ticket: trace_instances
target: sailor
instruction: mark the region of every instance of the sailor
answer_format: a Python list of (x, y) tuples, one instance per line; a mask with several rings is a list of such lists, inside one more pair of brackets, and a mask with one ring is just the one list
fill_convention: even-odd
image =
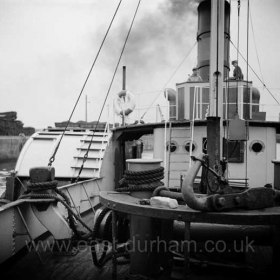
[(233, 79), (238, 80), (243, 80), (243, 74), (241, 69), (238, 65), (238, 61), (237, 60), (233, 60), (232, 63), (232, 64), (234, 67), (233, 75)]
[(202, 82), (202, 79), (200, 75), (199, 74), (199, 69), (196, 67), (195, 66), (192, 70), (193, 72), (191, 76), (190, 75), (187, 81), (188, 82)]

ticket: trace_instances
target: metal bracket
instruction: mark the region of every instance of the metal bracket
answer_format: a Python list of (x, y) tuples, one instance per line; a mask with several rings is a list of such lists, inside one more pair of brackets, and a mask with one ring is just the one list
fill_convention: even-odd
[(61, 214), (57, 206), (50, 204), (46, 211), (39, 211), (36, 206), (37, 205), (32, 205), (32, 209), (35, 215), (42, 224), (54, 237), (54, 238), (59, 240), (62, 239), (66, 239), (71, 238), (73, 233), (64, 217)]

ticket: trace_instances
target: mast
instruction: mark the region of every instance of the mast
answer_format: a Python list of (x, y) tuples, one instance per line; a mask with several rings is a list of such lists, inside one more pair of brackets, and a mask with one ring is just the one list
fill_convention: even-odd
[(224, 70), (224, 20), (225, 0), (218, 0), (214, 1), (211, 1), (211, 26), (210, 49), (210, 69), (209, 73), (210, 81), (210, 105), (209, 116), (214, 117), (222, 117), (223, 109), (223, 92)]
[(207, 126), (207, 152), (209, 156), (209, 165), (219, 173), (221, 169), (220, 164), (222, 153), (222, 147), (223, 141), (222, 137), (223, 125), (223, 93), (224, 71), (224, 44), (225, 35), (224, 31), (225, 13), (225, 0), (211, 0), (211, 26), (210, 49), (210, 67), (209, 74), (210, 90), (209, 95), (210, 99), (209, 112)]
[[(125, 91), (126, 91), (126, 66), (123, 66), (122, 79), (122, 90)], [(122, 126), (124, 126), (125, 122), (125, 116), (123, 112), (122, 117)], [(125, 101), (125, 96), (123, 96), (123, 100)]]

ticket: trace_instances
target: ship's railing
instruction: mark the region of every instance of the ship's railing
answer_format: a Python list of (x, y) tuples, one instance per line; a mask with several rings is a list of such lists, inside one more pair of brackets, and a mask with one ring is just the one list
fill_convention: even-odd
[[(126, 124), (130, 124), (143, 122), (148, 123), (154, 123), (163, 122), (167, 120), (206, 120), (209, 109), (209, 83), (201, 82), (197, 82), (189, 83), (188, 82), (177, 84), (176, 103), (169, 102), (165, 95), (164, 90), (145, 93), (135, 93), (135, 99), (136, 107), (132, 113), (124, 119)], [(246, 119), (275, 121), (279, 121), (280, 105), (258, 103), (260, 102), (254, 98), (254, 89), (251, 82), (241, 81), (224, 82), (223, 99), (223, 119), (232, 119), (237, 112), (240, 118)], [(113, 124), (122, 125), (122, 118), (114, 113), (113, 101), (107, 106), (108, 114), (107, 120)], [(260, 96), (260, 100), (267, 100), (265, 92), (261, 91)], [(152, 106), (148, 105), (157, 95), (158, 97)]]
[[(102, 138), (101, 147), (99, 151), (98, 164), (98, 170), (100, 171), (102, 163), (103, 155), (104, 157), (104, 152), (106, 148), (109, 143), (110, 133), (111, 135), (110, 129), (110, 125), (108, 121), (107, 121), (104, 129)], [(104, 148), (104, 144), (106, 144), (105, 146)]]
[[(246, 119), (265, 120), (266, 116), (265, 112), (259, 110), (260, 106), (259, 101), (252, 85), (252, 82), (242, 81), (230, 81), (228, 82), (224, 82), (223, 95), (223, 119), (233, 119), (238, 112), (239, 117)], [(193, 82), (191, 83), (186, 82), (177, 84), (176, 115), (176, 120), (205, 120), (209, 114), (210, 98), (210, 87), (209, 83), (201, 82)]]
[[(158, 123), (163, 122), (176, 117), (176, 110), (175, 112), (176, 105), (171, 105), (167, 99), (164, 95), (164, 90), (159, 91), (144, 93), (138, 93), (134, 94), (136, 107), (130, 115), (125, 117), (125, 124), (142, 123)], [(116, 114), (114, 108), (114, 101), (113, 98), (107, 107), (108, 113), (108, 117), (114, 125), (122, 125), (122, 117)], [(154, 99), (155, 96), (159, 96), (153, 105), (154, 106), (150, 106), (150, 102)], [(172, 107), (175, 110), (171, 110)]]

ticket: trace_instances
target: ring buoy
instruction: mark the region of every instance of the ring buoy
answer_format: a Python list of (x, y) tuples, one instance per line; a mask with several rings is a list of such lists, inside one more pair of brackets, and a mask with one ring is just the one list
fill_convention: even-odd
[(124, 116), (128, 116), (134, 110), (136, 105), (134, 99), (134, 97), (132, 93), (126, 90), (123, 90), (118, 93), (116, 98), (114, 100), (114, 109), (116, 114), (119, 115)]

